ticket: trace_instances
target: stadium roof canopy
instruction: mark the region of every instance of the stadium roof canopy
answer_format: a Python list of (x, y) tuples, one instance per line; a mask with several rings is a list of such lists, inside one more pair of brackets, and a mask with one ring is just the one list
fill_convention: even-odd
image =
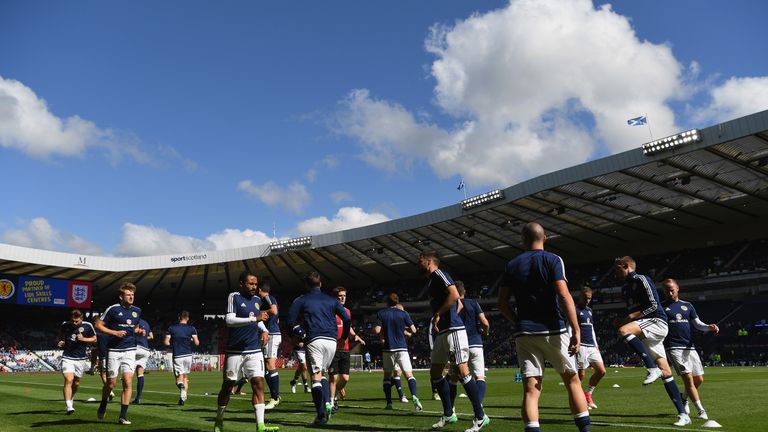
[(421, 214), (369, 226), (273, 244), (229, 250), (158, 256), (125, 258), (77, 255), (0, 244), (0, 273), (90, 281), (94, 283), (94, 307), (101, 308), (115, 301), (118, 282), (129, 279), (138, 285), (137, 304), (177, 305), (181, 299), (215, 313), (229, 289), (236, 289), (238, 274), (246, 268), (270, 280), (273, 286), (294, 291), (301, 287), (300, 276), (310, 270), (318, 270), (327, 285), (377, 285), (385, 287), (418, 277), (415, 263), (421, 250), (438, 250), (446, 266), (456, 275), (500, 271), (506, 261), (520, 253), (519, 234), (524, 222), (540, 221), (549, 235), (548, 248), (572, 263), (606, 260), (618, 254), (640, 254), (728, 243), (747, 239), (768, 237), (768, 110), (697, 131), (699, 136), (677, 135), (677, 139), (692, 138), (676, 147), (668, 139), (646, 149), (640, 148), (547, 174), (487, 195)]

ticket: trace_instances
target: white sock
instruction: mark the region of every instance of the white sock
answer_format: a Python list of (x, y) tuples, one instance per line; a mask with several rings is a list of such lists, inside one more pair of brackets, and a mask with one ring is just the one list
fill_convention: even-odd
[(183, 388), (180, 392), (180, 396), (183, 401), (186, 401), (187, 397), (187, 391), (184, 389)]
[(65, 401), (67, 409), (73, 409), (73, 400), (67, 400)]
[(694, 401), (694, 403), (699, 413), (705, 411), (703, 406), (700, 400), (696, 400), (698, 401)]
[(264, 422), (265, 404), (261, 403), (262, 404), (256, 404), (255, 403), (254, 408), (256, 419), (257, 424), (263, 424)]

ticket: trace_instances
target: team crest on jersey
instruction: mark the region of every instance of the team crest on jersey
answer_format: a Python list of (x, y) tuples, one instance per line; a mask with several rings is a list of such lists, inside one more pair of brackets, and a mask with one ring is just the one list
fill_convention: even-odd
[(84, 328), (83, 327), (79, 327), (78, 330), (79, 333), (83, 333), (84, 332)]
[(677, 320), (681, 320), (682, 318), (682, 314), (678, 313), (677, 315), (676, 313), (676, 318)]
[(0, 299), (5, 300), (11, 298), (15, 293), (15, 285), (10, 280), (6, 279), (0, 279)]
[(137, 313), (136, 312), (132, 312), (132, 315), (135, 319), (137, 317)]
[(683, 305), (682, 307), (681, 305), (681, 310), (685, 311), (688, 310), (687, 306)]
[(130, 319), (126, 320), (126, 323), (129, 325), (133, 324), (132, 323), (132, 321), (133, 320)]
[(246, 307), (246, 304), (245, 303), (241, 303), (240, 307), (241, 306), (242, 307)]
[(234, 378), (235, 374), (235, 372), (231, 370), (229, 371), (227, 371), (227, 376), (230, 378)]

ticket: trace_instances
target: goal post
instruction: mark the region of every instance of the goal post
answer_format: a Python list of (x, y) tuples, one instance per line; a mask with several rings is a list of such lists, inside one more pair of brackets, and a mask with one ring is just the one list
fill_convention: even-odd
[(360, 354), (351, 354), (350, 357), (350, 369), (353, 370), (362, 370), (363, 368), (363, 356)]

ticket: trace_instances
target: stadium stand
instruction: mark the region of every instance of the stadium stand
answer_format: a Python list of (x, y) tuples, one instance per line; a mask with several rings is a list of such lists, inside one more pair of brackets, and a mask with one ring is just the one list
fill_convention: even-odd
[[(518, 253), (521, 224), (536, 220), (547, 229), (549, 248), (564, 258), (572, 290), (585, 283), (595, 287), (596, 329), (608, 363), (631, 364), (634, 360), (617, 343), (612, 322), (623, 306), (624, 298), (611, 273), (612, 257), (629, 253), (637, 259), (640, 270), (658, 280), (668, 277), (679, 279), (682, 297), (692, 299), (706, 320), (722, 322), (723, 336), (698, 335), (706, 360), (734, 363), (765, 361), (766, 316), (764, 310), (768, 269), (768, 232), (763, 221), (768, 214), (768, 172), (765, 155), (768, 151), (768, 110), (697, 131), (697, 139), (665, 151), (649, 152), (640, 148), (555, 172), (500, 190), (482, 194), (444, 208), (372, 226), (232, 250), (133, 258), (87, 256), (0, 245), (0, 275), (10, 281), (24, 277), (51, 278), (87, 284), (91, 296), (83, 308), (99, 313), (115, 301), (118, 283), (127, 279), (139, 286), (136, 304), (142, 307), (155, 333), (155, 348), (179, 309), (191, 310), (201, 338), (200, 353), (219, 353), (223, 344), (221, 317), (227, 293), (236, 288), (238, 272), (250, 269), (272, 283), (283, 313), (301, 290), (300, 275), (311, 269), (320, 272), (326, 288), (342, 285), (347, 287), (356, 330), (372, 343), (365, 348), (380, 359), (380, 348), (370, 333), (373, 317), (388, 292), (397, 291), (420, 330), (410, 342), (415, 365), (423, 365), (428, 359), (426, 290), (415, 264), (420, 251), (437, 249), (449, 274), (464, 281), (485, 309), (493, 327), (486, 354), (490, 366), (515, 365), (510, 327), (501, 321), (494, 304), (504, 264)], [(16, 305), (16, 298), (4, 283), (0, 305), (0, 367), (29, 370), (56, 364), (56, 355), (44, 357), (34, 354), (40, 350), (51, 350), (58, 325), (65, 317), (60, 308)], [(283, 353), (291, 349), (286, 337)]]

